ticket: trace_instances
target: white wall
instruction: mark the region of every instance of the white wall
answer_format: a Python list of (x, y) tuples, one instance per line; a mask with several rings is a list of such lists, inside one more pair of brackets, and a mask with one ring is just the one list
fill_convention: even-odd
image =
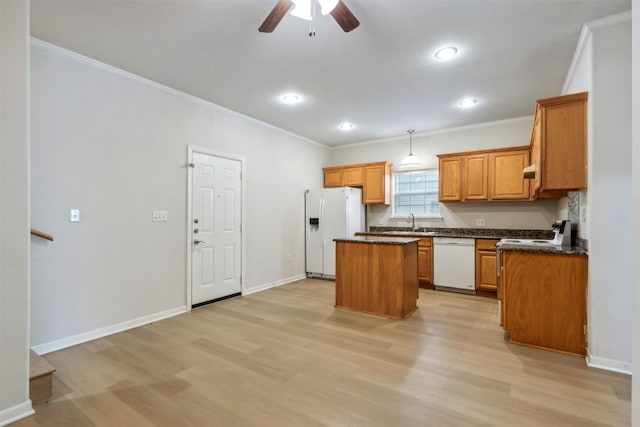
[(632, 235), (630, 231), (633, 225), (631, 139), (631, 26), (629, 13), (586, 24), (574, 61), (575, 69), (570, 72), (565, 87), (566, 93), (589, 90), (589, 164), (588, 189), (581, 194), (581, 205), (586, 204), (586, 218), (581, 235), (589, 239), (588, 358), (589, 365), (627, 372), (631, 371), (632, 296), (633, 290)]
[(0, 237), (0, 425), (4, 425), (33, 413), (28, 395), (29, 343), (29, 203), (29, 45), (29, 1), (0, 1)]
[[(421, 161), (425, 168), (438, 168), (438, 160), (436, 155), (441, 154), (507, 147), (530, 145), (533, 117), (524, 117), (516, 119), (507, 120), (466, 127), (450, 129), (426, 134), (416, 134), (413, 138), (413, 152)], [(485, 228), (537, 229), (550, 230), (553, 222), (559, 218), (559, 202), (555, 200), (530, 202), (456, 203), (441, 203), (442, 221), (429, 221), (417, 219), (416, 225), (431, 227), (476, 227), (476, 219), (480, 218), (485, 219)], [(397, 166), (410, 150), (408, 134), (399, 138), (356, 144), (331, 150), (331, 165), (390, 160)], [(368, 211), (368, 225), (407, 226), (405, 218), (391, 219), (391, 207), (381, 206), (369, 206)], [(535, 108), (535, 100), (532, 100), (532, 113)]]
[[(640, 82), (636, 77), (632, 82), (632, 160), (633, 212), (640, 212)], [(633, 284), (634, 292), (633, 301), (634, 317), (632, 341), (633, 345), (632, 351), (633, 355), (632, 361), (634, 369), (640, 366), (640, 265), (635, 261), (634, 266)], [(633, 0), (632, 9), (632, 76), (640, 76), (640, 0)], [(636, 392), (640, 389), (640, 375), (632, 375), (632, 389), (637, 391), (632, 393), (632, 426), (640, 427), (640, 393)], [(631, 259), (637, 260), (640, 255), (640, 216), (636, 215), (633, 224), (633, 237), (634, 245)]]
[[(243, 292), (247, 293), (304, 276), (304, 189), (322, 186), (321, 167), (328, 163), (328, 149), (254, 120), (35, 40), (32, 45), (32, 200), (34, 225), (56, 237), (53, 243), (39, 243), (32, 248), (32, 344), (39, 351), (48, 351), (178, 312), (186, 309), (187, 145), (245, 157), (245, 259)], [(168, 210), (168, 223), (151, 223), (152, 210)], [(69, 223), (69, 209), (81, 210), (81, 222)]]

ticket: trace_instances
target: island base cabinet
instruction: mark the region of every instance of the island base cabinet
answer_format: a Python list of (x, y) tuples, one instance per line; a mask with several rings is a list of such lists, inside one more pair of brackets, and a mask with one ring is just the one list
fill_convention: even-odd
[(342, 242), (336, 241), (336, 278), (335, 287), (336, 306), (363, 312), (377, 314), (400, 319), (406, 318), (416, 310), (418, 293), (417, 241), (409, 244), (400, 245)]
[(504, 251), (502, 263), (502, 307), (504, 311), (503, 328), (510, 332), (510, 342), (581, 356), (586, 355), (586, 305), (587, 257), (577, 255), (549, 254), (512, 251)]

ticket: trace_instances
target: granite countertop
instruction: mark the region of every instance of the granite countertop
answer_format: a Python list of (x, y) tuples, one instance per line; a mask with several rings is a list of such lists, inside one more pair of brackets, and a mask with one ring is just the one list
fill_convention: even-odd
[[(495, 229), (479, 228), (420, 228), (416, 231), (412, 231), (405, 227), (395, 227), (371, 226), (369, 232), (358, 233), (364, 237), (369, 237), (366, 235), (376, 235), (383, 234), (391, 236), (439, 237), (453, 237), (483, 239), (531, 239), (550, 240), (554, 238), (554, 233), (550, 230)], [(512, 245), (502, 248), (503, 251), (517, 251), (537, 253), (543, 253), (577, 255), (588, 256), (588, 250), (586, 246), (586, 242), (581, 239), (577, 239), (577, 246), (522, 246)]]
[(504, 247), (499, 247), (503, 252), (512, 251), (535, 253), (558, 254), (571, 255), (588, 256), (588, 251), (583, 248), (575, 246), (546, 246), (540, 247), (532, 246), (511, 245)]
[(392, 235), (408, 235), (420, 237), (453, 237), (483, 239), (542, 239), (546, 240), (553, 239), (554, 233), (549, 230), (492, 229), (482, 228), (419, 228), (418, 231), (412, 231), (405, 227), (393, 227), (371, 226), (369, 232), (364, 232), (359, 234), (378, 234), (382, 233)]
[(399, 245), (404, 245), (415, 242), (418, 242), (420, 239), (416, 237), (404, 237), (406, 238), (388, 236), (390, 237), (374, 236), (354, 236), (356, 237), (340, 238), (332, 239), (336, 242), (359, 243), (376, 244)]

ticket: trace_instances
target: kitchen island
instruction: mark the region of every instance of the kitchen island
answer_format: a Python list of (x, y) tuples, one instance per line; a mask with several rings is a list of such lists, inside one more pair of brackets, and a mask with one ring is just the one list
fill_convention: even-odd
[(358, 236), (353, 238), (333, 239), (336, 243), (336, 278), (335, 287), (336, 306), (363, 312), (382, 315), (399, 319), (405, 319), (417, 309), (418, 287), (418, 238), (402, 238), (371, 236)]

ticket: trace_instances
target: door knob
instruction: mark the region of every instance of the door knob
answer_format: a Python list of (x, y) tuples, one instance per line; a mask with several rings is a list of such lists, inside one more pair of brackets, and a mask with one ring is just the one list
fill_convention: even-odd
[(193, 243), (196, 245), (203, 243), (205, 243), (204, 241), (196, 240), (195, 239)]
[(195, 228), (193, 231), (193, 233), (197, 234), (199, 231), (199, 229)]
[(195, 224), (198, 224), (199, 223), (199, 219), (196, 218), (193, 220)]

